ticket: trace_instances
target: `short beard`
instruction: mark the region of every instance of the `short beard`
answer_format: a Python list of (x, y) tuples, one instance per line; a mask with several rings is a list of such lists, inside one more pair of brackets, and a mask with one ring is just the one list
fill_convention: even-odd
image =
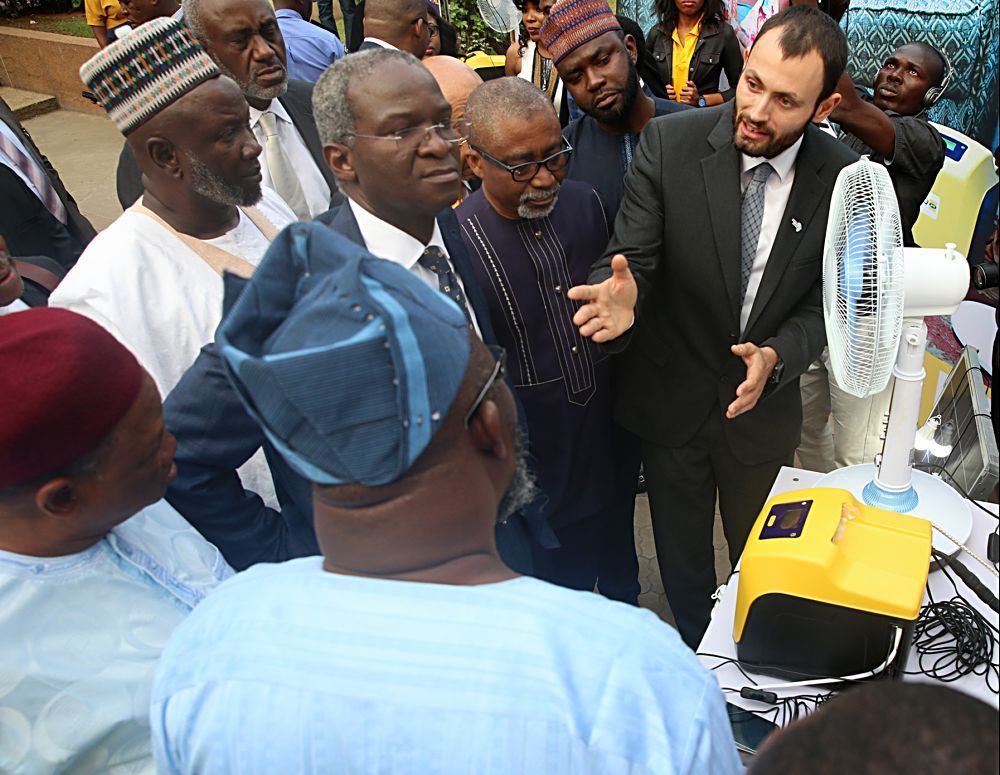
[(191, 187), (194, 192), (204, 197), (220, 204), (245, 207), (257, 204), (262, 199), (262, 191), (259, 184), (252, 190), (247, 190), (240, 186), (227, 182), (216, 173), (212, 171), (196, 156), (189, 152), (188, 157), (191, 173)]
[(497, 522), (503, 523), (510, 517), (536, 500), (538, 496), (538, 490), (534, 476), (528, 465), (525, 450), (526, 443), (524, 434), (519, 428), (516, 440), (515, 447), (518, 459), (511, 481), (498, 506)]
[(614, 125), (620, 122), (630, 114), (636, 102), (640, 90), (639, 79), (635, 65), (630, 63), (625, 89), (622, 93), (623, 97), (618, 107), (607, 110), (591, 110), (590, 115), (601, 123)]
[(242, 78), (228, 68), (216, 59), (215, 64), (223, 74), (233, 79), (238, 85), (246, 98), (269, 101), (282, 96), (286, 93), (288, 84), (287, 71), (285, 79), (281, 84), (267, 88), (260, 87), (250, 78)]
[[(543, 191), (527, 191), (521, 196), (517, 210), (519, 217), (526, 219), (534, 219), (546, 217), (553, 211), (558, 201), (558, 196), (561, 186), (560, 182), (554, 182), (553, 186)], [(543, 209), (533, 208), (529, 203), (537, 199), (544, 199), (550, 196), (554, 196), (552, 202)]]
[(796, 143), (804, 133), (810, 122), (808, 121), (798, 129), (779, 136), (774, 136), (759, 144), (750, 143), (743, 139), (739, 133), (739, 124), (744, 115), (734, 111), (733, 126), (735, 148), (750, 157), (762, 157), (768, 159), (772, 159)]

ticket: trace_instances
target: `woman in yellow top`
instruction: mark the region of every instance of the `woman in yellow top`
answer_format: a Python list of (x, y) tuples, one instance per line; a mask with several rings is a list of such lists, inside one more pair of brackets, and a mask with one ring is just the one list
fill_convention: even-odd
[[(669, 99), (701, 107), (717, 105), (733, 97), (743, 67), (743, 57), (733, 29), (722, 19), (722, 0), (655, 0), (659, 22), (647, 35), (647, 47)], [(724, 71), (730, 88), (720, 93), (720, 79)]]
[(111, 31), (120, 26), (127, 23), (127, 19), (117, 0), (85, 0), (85, 14), (88, 25), (92, 28), (95, 37), (101, 49), (116, 38)]

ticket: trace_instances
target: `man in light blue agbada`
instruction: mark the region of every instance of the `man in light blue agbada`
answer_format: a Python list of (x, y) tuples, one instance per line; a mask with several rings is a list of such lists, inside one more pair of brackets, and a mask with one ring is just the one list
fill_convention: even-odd
[(288, 463), (313, 482), (315, 529), (323, 556), (253, 567), (225, 583), (178, 629), (165, 650), (154, 687), (151, 714), (157, 767), (164, 773), (390, 773), (394, 775), (554, 773), (727, 775), (741, 771), (719, 686), (672, 630), (647, 611), (518, 575), (503, 564), (496, 550), (493, 525), (531, 497), (532, 484), (521, 455), (515, 403), (504, 379), (504, 353), (489, 350), (470, 329), (462, 309), (401, 266), (379, 259), (320, 224), (299, 222), (281, 233), (218, 332), (217, 342), (236, 390)]
[(336, 35), (318, 24), (311, 22), (313, 4), (312, 0), (274, 0), (275, 15), (285, 46), (288, 74), (289, 78), (315, 83), (326, 69), (335, 61), (345, 55), (344, 45)]
[(171, 632), (203, 598), (232, 572), (219, 553), (161, 499), (173, 472), (173, 438), (164, 430), (157, 388), (130, 352), (95, 322), (65, 309), (37, 308), (5, 315), (0, 326), (0, 390), (8, 410), (0, 414), (0, 773), (152, 773), (153, 769), (147, 708), (158, 658)]

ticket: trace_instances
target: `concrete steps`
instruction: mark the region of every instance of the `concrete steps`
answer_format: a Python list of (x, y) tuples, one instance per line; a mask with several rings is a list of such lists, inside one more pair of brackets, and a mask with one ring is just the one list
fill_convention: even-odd
[(53, 96), (23, 90), (5, 86), (0, 86), (0, 96), (9, 106), (20, 121), (26, 120), (58, 110), (59, 106), (57, 99)]

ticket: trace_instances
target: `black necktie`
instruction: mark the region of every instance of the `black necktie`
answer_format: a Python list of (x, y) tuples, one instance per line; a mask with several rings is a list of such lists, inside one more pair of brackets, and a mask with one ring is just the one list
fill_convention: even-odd
[(470, 325), (472, 324), (471, 312), (468, 308), (465, 297), (447, 258), (441, 249), (435, 246), (429, 246), (423, 253), (419, 259), (419, 264), (437, 275), (440, 291), (456, 302), (463, 311)]

